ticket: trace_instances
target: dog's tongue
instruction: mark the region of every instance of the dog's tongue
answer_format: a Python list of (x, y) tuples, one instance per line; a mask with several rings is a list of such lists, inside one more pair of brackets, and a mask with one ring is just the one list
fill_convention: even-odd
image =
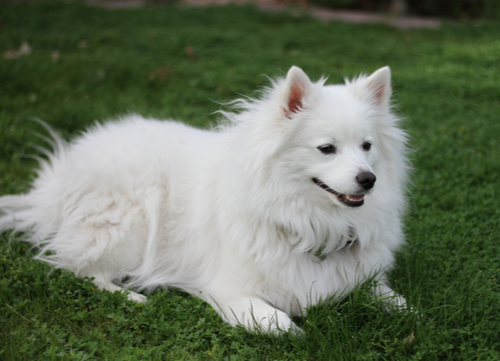
[(348, 200), (355, 201), (361, 201), (364, 197), (364, 195), (354, 196), (356, 195), (346, 195), (346, 197)]

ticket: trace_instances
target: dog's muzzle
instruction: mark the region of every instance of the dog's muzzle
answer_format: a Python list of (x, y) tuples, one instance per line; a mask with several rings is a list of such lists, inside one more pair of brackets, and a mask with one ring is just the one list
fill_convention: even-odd
[[(317, 185), (328, 192), (336, 196), (339, 202), (347, 206), (352, 207), (361, 207), (364, 203), (364, 198), (365, 194), (355, 195), (342, 194), (332, 189), (322, 181), (317, 178), (312, 178), (312, 181)], [(361, 172), (356, 177), (356, 182), (366, 191), (370, 190), (373, 187), (376, 180), (376, 176), (370, 172)]]

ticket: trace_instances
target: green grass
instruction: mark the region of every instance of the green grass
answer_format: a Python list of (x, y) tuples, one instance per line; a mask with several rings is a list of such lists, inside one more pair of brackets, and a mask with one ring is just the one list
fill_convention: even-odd
[[(365, 287), (341, 302), (312, 308), (307, 318), (298, 321), (306, 332), (304, 338), (259, 336), (224, 324), (209, 306), (178, 291), (157, 290), (146, 305), (131, 304), (123, 295), (99, 291), (89, 282), (31, 259), (34, 252), (23, 242), (6, 242), (14, 236), (4, 232), (0, 245), (0, 360), (85, 360), (499, 360), (500, 290), (500, 196), (500, 69), (500, 25), (492, 23), (443, 24), (442, 29), (402, 31), (380, 25), (324, 24), (309, 18), (261, 12), (254, 8), (230, 6), (213, 9), (170, 7), (152, 7), (135, 10), (109, 10), (86, 7), (74, 2), (26, 5), (1, 2), (0, 52), (18, 48), (24, 40), (32, 46), (32, 53), (15, 59), (0, 59), (0, 194), (19, 193), (28, 189), (37, 162), (25, 156), (36, 152), (29, 144), (43, 144), (32, 132), (43, 130), (29, 119), (41, 118), (69, 138), (95, 121), (131, 112), (162, 118), (173, 117), (203, 128), (216, 121), (217, 102), (251, 93), (268, 82), (264, 75), (283, 75), (291, 65), (299, 65), (315, 80), (325, 73), (331, 83), (388, 65), (392, 68), (397, 110), (407, 118), (403, 124), (411, 136), (413, 172), (405, 224), (407, 243), (398, 254), (395, 268), (390, 275), (394, 288), (421, 312), (420, 323), (414, 314), (390, 314), (368, 296)], [(417, 335), (412, 347), (401, 342), (413, 332)], [(190, 45), (196, 56), (190, 60), (185, 50)], [(55, 50), (59, 51), (57, 62), (50, 59)]]

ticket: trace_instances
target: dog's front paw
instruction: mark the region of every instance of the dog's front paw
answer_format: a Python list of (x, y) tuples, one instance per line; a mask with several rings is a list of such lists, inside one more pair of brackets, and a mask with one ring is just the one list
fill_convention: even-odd
[(288, 332), (296, 337), (304, 335), (304, 331), (295, 324), (286, 313), (273, 307), (262, 300), (254, 298), (243, 298), (227, 304), (222, 307), (218, 303), (216, 306), (225, 320), (234, 326), (241, 325), (250, 331), (263, 333), (278, 336)]
[(141, 294), (131, 291), (127, 291), (129, 290), (125, 291), (127, 294), (127, 298), (132, 301), (139, 303), (146, 303), (147, 301), (147, 297)]
[(259, 318), (255, 318), (255, 314), (252, 315), (252, 319), (246, 322), (245, 326), (249, 329), (253, 331), (257, 330), (260, 332), (272, 335), (279, 336), (288, 333), (296, 337), (301, 337), (304, 335), (304, 331), (293, 322), (288, 315), (281, 311), (275, 309), (274, 313), (270, 313), (263, 317)]

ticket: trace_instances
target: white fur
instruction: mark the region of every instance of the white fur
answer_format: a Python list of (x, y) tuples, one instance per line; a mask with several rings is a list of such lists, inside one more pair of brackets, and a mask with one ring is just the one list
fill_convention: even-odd
[[(198, 130), (176, 122), (147, 119), (134, 115), (93, 127), (68, 144), (55, 135), (55, 150), (41, 166), (30, 193), (0, 197), (0, 231), (10, 228), (24, 232), (27, 239), (41, 249), (38, 258), (82, 276), (95, 277), (94, 283), (105, 290), (124, 290), (112, 282), (128, 276), (128, 286), (141, 290), (162, 286), (178, 287), (207, 301), (232, 325), (243, 324), (250, 330), (260, 329), (272, 333), (297, 329), (289, 316), (304, 314), (305, 308), (333, 296), (342, 297), (367, 277), (379, 273), (380, 282), (374, 295), (394, 295), (386, 284), (384, 274), (394, 261), (393, 252), (403, 241), (401, 222), (407, 166), (405, 151), (406, 135), (397, 126), (398, 119), (390, 112), (390, 71), (387, 67), (343, 85), (325, 86), (323, 80), (313, 84), (301, 69), (292, 66), (286, 78), (275, 81), (260, 99), (244, 99), (233, 102), (241, 110), (237, 113), (225, 113), (225, 124), (212, 131)], [(319, 178), (339, 193), (354, 194), (360, 190), (355, 178), (360, 171), (373, 172), (377, 178), (375, 185), (366, 195), (364, 205), (353, 209), (341, 204), (337, 198), (314, 183), (311, 178)], [(328, 142), (336, 146), (337, 154), (324, 154), (317, 148)], [(129, 298), (144, 302), (144, 296), (130, 291)], [(391, 302), (404, 306), (404, 298), (396, 295)], [(373, 147), (365, 152), (360, 146), (367, 140)], [(349, 244), (353, 231), (357, 242)]]

